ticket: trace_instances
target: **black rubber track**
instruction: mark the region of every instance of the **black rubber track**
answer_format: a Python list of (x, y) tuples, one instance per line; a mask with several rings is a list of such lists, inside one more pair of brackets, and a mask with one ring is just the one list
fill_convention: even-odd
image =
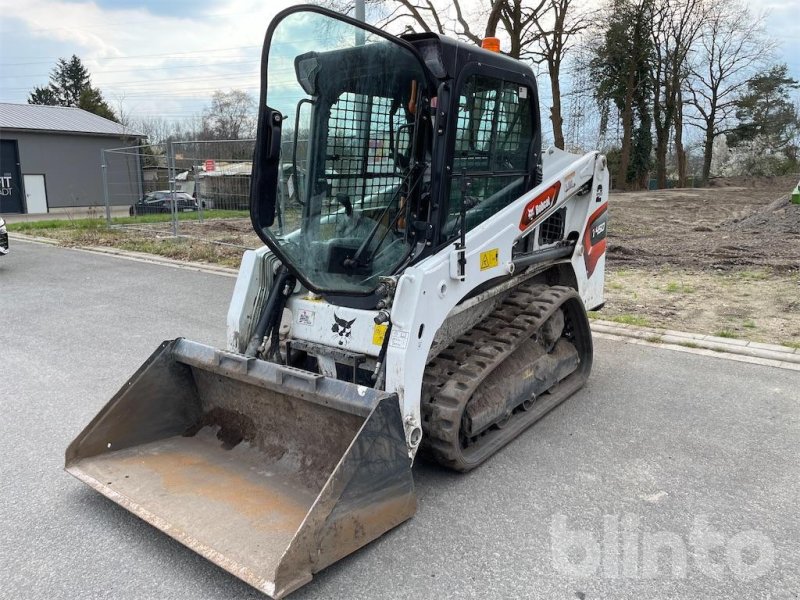
[[(421, 408), (424, 434), (422, 449), (444, 467), (464, 472), (475, 468), (584, 385), (591, 371), (593, 351), (589, 323), (582, 301), (574, 288), (525, 283), (514, 289), (489, 317), (463, 335), (429, 362), (424, 373)], [(517, 410), (502, 427), (493, 427), (476, 439), (466, 443), (461, 434), (461, 422), (467, 404), (484, 379), (542, 326), (559, 309), (566, 315), (563, 336), (577, 348), (580, 362), (576, 370), (538, 398), (528, 410)]]

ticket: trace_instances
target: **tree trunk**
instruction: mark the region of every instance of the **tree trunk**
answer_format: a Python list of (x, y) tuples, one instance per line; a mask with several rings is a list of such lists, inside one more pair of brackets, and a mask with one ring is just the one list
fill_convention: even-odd
[(713, 125), (708, 122), (705, 134), (703, 167), (702, 174), (702, 180), (704, 185), (707, 185), (710, 177), (711, 166), (713, 153), (714, 136)]
[(623, 110), (622, 116), (623, 126), (623, 130), (619, 169), (617, 176), (617, 187), (622, 190), (628, 189), (628, 173), (632, 144), (633, 118), (633, 109), (631, 105), (626, 105)]
[(667, 186), (667, 157), (668, 143), (669, 127), (660, 127), (656, 126), (656, 176), (658, 189), (665, 189)]
[(550, 70), (550, 78), (553, 102), (550, 118), (552, 122), (554, 138), (554, 144), (556, 148), (565, 149), (565, 143), (563, 131), (563, 123), (560, 84), (559, 79), (559, 70), (557, 65), (551, 65)]
[(674, 117), (675, 145), (678, 175), (678, 187), (686, 187), (688, 180), (688, 173), (687, 154), (683, 144), (682, 136), (683, 130), (683, 108), (682, 91), (678, 87), (676, 102), (676, 109)]

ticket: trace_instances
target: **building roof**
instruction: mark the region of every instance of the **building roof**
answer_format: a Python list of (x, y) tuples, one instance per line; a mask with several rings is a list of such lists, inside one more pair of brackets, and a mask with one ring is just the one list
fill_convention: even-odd
[(0, 103), (0, 129), (28, 130), (55, 133), (74, 133), (120, 137), (124, 136), (135, 137), (145, 137), (144, 135), (115, 122), (78, 108), (54, 106), (23, 104)]

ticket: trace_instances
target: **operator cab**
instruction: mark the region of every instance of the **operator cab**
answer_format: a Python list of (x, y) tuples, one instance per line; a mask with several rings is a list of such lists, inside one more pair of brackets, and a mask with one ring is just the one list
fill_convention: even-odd
[[(432, 34), (414, 34), (398, 38), (316, 6), (287, 11), (269, 30), (265, 46), (265, 66), (251, 196), (251, 215), (256, 232), (306, 288), (327, 297), (373, 297), (382, 277), (396, 274), (408, 265), (453, 242), (536, 185), (540, 146), (537, 95), (532, 71), (507, 57)], [(365, 298), (359, 305), (366, 307), (372, 302)]]

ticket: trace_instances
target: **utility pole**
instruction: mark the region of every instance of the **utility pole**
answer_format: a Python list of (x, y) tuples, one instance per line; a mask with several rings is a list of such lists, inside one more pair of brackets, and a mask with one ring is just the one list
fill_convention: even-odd
[[(355, 0), (355, 18), (362, 22), (366, 22), (365, 15), (365, 0)], [(363, 30), (359, 29), (356, 34), (356, 45), (359, 46), (364, 45), (365, 41), (365, 33)]]

